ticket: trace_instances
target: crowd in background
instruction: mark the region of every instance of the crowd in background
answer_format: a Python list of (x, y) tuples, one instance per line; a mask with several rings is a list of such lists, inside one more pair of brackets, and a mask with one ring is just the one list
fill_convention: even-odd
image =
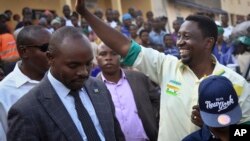
[[(134, 8), (129, 8), (127, 12), (120, 16), (119, 11), (109, 8), (104, 11), (98, 10), (94, 11), (94, 14), (108, 24), (122, 33), (127, 37), (134, 40), (145, 47), (150, 47), (164, 53), (173, 55), (179, 58), (179, 50), (176, 46), (176, 40), (178, 37), (178, 31), (184, 20), (179, 19), (175, 19), (171, 24), (165, 16), (155, 17), (152, 11), (146, 12), (146, 19), (143, 18), (143, 13), (141, 11)], [(32, 9), (28, 7), (23, 8), (21, 16), (17, 14), (13, 14), (11, 10), (7, 10), (2, 14), (0, 16), (1, 42), (0, 55), (1, 62), (9, 62), (0, 64), (6, 64), (5, 71), (7, 75), (13, 65), (7, 63), (17, 61), (19, 56), (15, 48), (15, 38), (22, 28), (29, 25), (37, 24), (42, 26), (52, 33), (59, 28), (65, 26), (73, 26), (79, 28), (90, 40), (94, 49), (102, 42), (84, 19), (79, 16), (77, 12), (71, 10), (69, 6), (66, 5), (62, 8), (64, 16), (60, 17), (48, 10), (41, 13), (39, 19), (34, 20), (32, 14)], [(249, 46), (250, 44), (249, 37), (234, 38), (230, 38), (232, 32), (234, 27), (229, 24), (228, 13), (221, 13), (221, 21), (215, 21), (218, 25), (218, 40), (214, 49), (213, 52), (219, 62), (233, 69), (244, 76), (244, 77), (249, 79), (249, 67), (250, 61), (249, 56)], [(213, 15), (200, 12), (196, 14), (211, 16), (213, 19)], [(173, 33), (169, 28), (172, 23)]]

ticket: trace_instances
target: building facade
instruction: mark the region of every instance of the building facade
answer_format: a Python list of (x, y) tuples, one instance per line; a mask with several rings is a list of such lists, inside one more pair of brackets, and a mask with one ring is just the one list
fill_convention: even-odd
[[(230, 15), (230, 20), (233, 25), (239, 20), (244, 20), (246, 15), (250, 13), (250, 0), (86, 0), (87, 6), (91, 11), (98, 9), (102, 10), (104, 12), (108, 8), (116, 9), (122, 14), (127, 12), (129, 7), (133, 7), (136, 9), (141, 10), (144, 14), (144, 18), (146, 12), (150, 10), (154, 13), (155, 17), (160, 16), (167, 16), (169, 20), (169, 26), (170, 32), (172, 29), (172, 22), (177, 18), (184, 18), (190, 14), (193, 14), (198, 12), (202, 12), (213, 13), (215, 20), (220, 21), (219, 14), (227, 11)], [(8, 9), (12, 10), (14, 14), (21, 14), (22, 8), (27, 6), (33, 8), (37, 13), (34, 15), (38, 16), (40, 11), (41, 12), (45, 10), (49, 10), (55, 13), (60, 16), (62, 16), (62, 9), (63, 5), (67, 4), (74, 9), (74, 4), (76, 0), (0, 0), (1, 4), (0, 5), (0, 13), (1, 13)]]
[(250, 15), (250, 0), (221, 0), (221, 5), (222, 9), (228, 12), (230, 16), (231, 20), (231, 22), (234, 26), (237, 22), (243, 21), (241, 20), (246, 20), (246, 17), (249, 13)]

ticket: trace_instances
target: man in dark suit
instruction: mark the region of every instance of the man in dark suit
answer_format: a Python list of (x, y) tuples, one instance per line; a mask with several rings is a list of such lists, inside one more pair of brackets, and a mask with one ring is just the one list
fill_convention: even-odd
[(100, 81), (89, 77), (90, 68), (93, 56), (89, 41), (87, 39), (80, 31), (73, 27), (63, 27), (55, 32), (50, 40), (49, 49), (47, 56), (49, 60), (50, 70), (40, 83), (14, 104), (11, 108), (8, 114), (8, 118), (9, 130), (7, 134), (8, 141), (92, 141), (107, 141), (124, 140), (124, 137), (120, 127), (119, 123), (115, 117), (115, 113), (114, 106), (111, 100), (110, 94), (104, 84)]
[(98, 78), (102, 80), (110, 91), (113, 102), (115, 106), (116, 116), (121, 126), (123, 132), (127, 141), (147, 141), (145, 140), (155, 141), (157, 140), (158, 130), (158, 123), (157, 116), (158, 118), (159, 108), (160, 94), (158, 90), (147, 77), (143, 74), (139, 72), (130, 70), (131, 71), (121, 69), (119, 61), (120, 56), (104, 44), (98, 46), (96, 59), (97, 59), (98, 64), (102, 71)]

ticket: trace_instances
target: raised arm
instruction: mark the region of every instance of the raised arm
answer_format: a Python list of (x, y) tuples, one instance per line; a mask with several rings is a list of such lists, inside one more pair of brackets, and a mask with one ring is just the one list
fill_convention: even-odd
[(91, 27), (102, 41), (109, 47), (119, 54), (124, 57), (126, 56), (129, 50), (130, 46), (130, 40), (127, 38), (121, 33), (111, 27), (89, 12), (85, 6), (85, 0), (77, 0), (75, 6), (76, 10), (81, 16), (85, 18), (88, 23), (89, 23)]

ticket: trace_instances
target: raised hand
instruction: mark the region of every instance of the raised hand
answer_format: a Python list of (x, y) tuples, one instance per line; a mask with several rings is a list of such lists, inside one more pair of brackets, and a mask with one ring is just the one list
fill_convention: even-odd
[[(94, 31), (103, 42), (109, 47), (115, 51), (119, 54), (124, 57), (126, 56), (130, 48), (131, 41), (121, 33), (114, 29), (91, 13), (86, 7), (86, 1), (84, 0), (76, 0), (75, 6), (75, 10), (86, 20)], [(109, 36), (106, 35), (108, 34)]]
[(75, 7), (76, 11), (80, 14), (83, 14), (86, 9), (85, 4), (85, 0), (76, 0)]

